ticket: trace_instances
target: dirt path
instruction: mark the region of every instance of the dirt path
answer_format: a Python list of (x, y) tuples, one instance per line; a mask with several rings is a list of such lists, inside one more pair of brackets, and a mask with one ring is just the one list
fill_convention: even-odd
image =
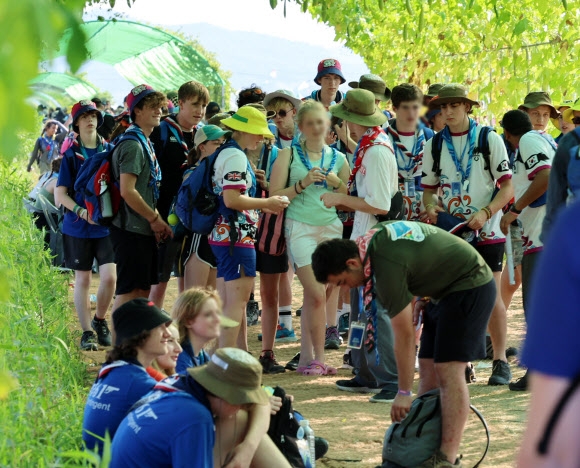
[[(271, 386), (280, 385), (295, 397), (295, 407), (310, 420), (316, 435), (326, 438), (331, 445), (327, 457), (318, 462), (318, 466), (332, 468), (373, 468), (381, 463), (382, 444), (385, 431), (390, 423), (390, 404), (373, 404), (368, 402), (368, 396), (348, 393), (337, 390), (334, 384), (336, 379), (352, 377), (350, 370), (339, 369), (339, 376), (311, 377), (299, 376), (291, 372), (274, 376), (264, 376), (264, 383)], [(491, 361), (476, 362), (477, 383), (469, 386), (471, 401), (485, 416), (491, 432), (491, 447), (483, 467), (512, 467), (524, 426), (529, 397), (528, 393), (512, 392), (506, 387), (488, 387), (486, 383), (491, 371)], [(461, 450), (465, 467), (473, 466), (485, 449), (485, 437), (483, 428), (471, 414)], [(521, 294), (518, 290), (508, 314), (508, 346), (519, 346), (524, 329)], [(279, 362), (286, 363), (299, 349), (299, 343), (276, 345), (276, 352)], [(104, 351), (83, 353), (90, 372), (97, 372), (104, 359)], [(262, 330), (259, 324), (248, 329), (248, 341), (251, 352), (258, 357), (261, 348), (257, 336)], [(177, 282), (173, 277), (169, 285), (165, 308), (169, 311), (177, 295)], [(328, 352), (327, 363), (340, 368), (345, 347), (339, 350)], [(299, 308), (302, 302), (302, 290), (296, 279), (293, 286), (293, 309)], [(71, 293), (71, 323), (78, 331), (78, 325), (72, 304)], [(512, 362), (514, 378), (520, 377), (524, 372)], [(300, 318), (293, 317), (296, 334), (300, 336)], [(97, 284), (90, 291), (95, 294)]]

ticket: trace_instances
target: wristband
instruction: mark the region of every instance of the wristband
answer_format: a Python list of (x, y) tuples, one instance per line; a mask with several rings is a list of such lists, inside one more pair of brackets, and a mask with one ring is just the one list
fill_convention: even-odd
[(407, 391), (399, 389), (397, 393), (400, 395), (404, 396), (409, 397), (413, 395), (412, 391)]
[(303, 189), (301, 190), (304, 190), (307, 188), (302, 184), (302, 180), (299, 180), (298, 182), (299, 186)]
[(295, 193), (298, 195), (301, 193), (299, 191), (298, 193), (297, 187), (297, 183), (295, 183), (294, 186)]
[(339, 179), (339, 182), (337, 186), (333, 188), (335, 189), (333, 190), (338, 190), (341, 186), (343, 183), (342, 179)]
[(511, 212), (517, 215), (521, 214), (522, 211), (517, 209), (515, 203), (510, 207), (510, 212)]
[(483, 210), (480, 211), (484, 211), (486, 214), (488, 220), (491, 219), (492, 215), (491, 209), (487, 206), (481, 209)]
[(75, 204), (72, 211), (78, 216), (80, 217), (80, 213), (82, 209), (78, 204)]
[(159, 217), (159, 213), (156, 213), (156, 214), (155, 218), (151, 221), (150, 220), (149, 224), (152, 224), (156, 222)]

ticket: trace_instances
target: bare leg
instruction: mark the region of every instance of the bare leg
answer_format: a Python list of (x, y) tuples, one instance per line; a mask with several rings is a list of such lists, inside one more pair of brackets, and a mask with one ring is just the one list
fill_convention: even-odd
[(499, 360), (507, 362), (506, 352), (507, 332), (507, 321), (506, 308), (501, 296), (501, 272), (494, 272), (493, 274), (497, 289), (495, 303), (488, 325), (490, 335), (493, 347), (493, 360)]
[(181, 277), (177, 277), (178, 289), (178, 294), (181, 294), (184, 290), (185, 280), (184, 276), (179, 276)]
[(442, 416), (442, 440), (440, 449), (450, 463), (454, 463), (457, 457), (465, 425), (467, 421), (469, 410), (469, 395), (465, 378), (465, 368), (467, 363), (463, 362), (449, 362), (445, 363), (436, 363), (435, 366), (440, 385)]
[(274, 350), (275, 337), (278, 323), (278, 310), (279, 284), (286, 279), (286, 275), (278, 274), (268, 274), (260, 273), (260, 291), (262, 306), (262, 314), (261, 318), (262, 330), (262, 350)]
[(294, 276), (294, 271), (292, 267), (289, 267), (288, 273), (280, 275), (279, 288), (278, 304), (282, 306), (291, 305), (293, 297), (292, 294), (292, 289), (291, 289)]
[(82, 271), (76, 270), (75, 273), (74, 300), (75, 307), (81, 328), (85, 331), (91, 331), (91, 311), (89, 297), (89, 289), (91, 281), (92, 273), (91, 271)]
[(235, 328), (223, 329), (219, 339), (219, 347), (235, 347), (238, 339), (238, 334), (245, 331), (245, 309), (252, 289), (254, 284), (254, 277), (247, 277), (242, 273), (241, 277), (235, 280), (229, 281), (218, 280), (218, 287), (220, 282), (223, 284), (224, 294), (220, 294), (224, 301), (223, 312), (225, 316), (240, 322), (240, 326)]
[(149, 300), (155, 303), (156, 307), (162, 308), (163, 306), (165, 296), (168, 284), (168, 282), (159, 283), (159, 284), (152, 285), (149, 295)]
[(97, 299), (96, 316), (100, 319), (104, 319), (109, 308), (110, 307), (114, 292), (116, 283), (116, 267), (114, 263), (100, 265), (99, 270), (100, 281), (97, 293)]
[(326, 296), (326, 327), (332, 327), (330, 326), (336, 327), (338, 322), (337, 317), (338, 297), (340, 292), (340, 288), (331, 285), (327, 285)]
[(317, 282), (314, 276), (311, 266), (309, 265), (297, 269), (297, 275), (304, 289), (303, 304), (303, 310), (301, 316), (301, 342), (299, 366), (307, 366), (314, 359), (324, 363), (325, 320), (325, 311), (326, 295), (325, 286)]
[(509, 309), (513, 296), (520, 286), (521, 284), (521, 265), (515, 267), (514, 273), (515, 285), (509, 284), (509, 274), (506, 266), (502, 272), (501, 281), (501, 292), (502, 300), (506, 309)]
[(417, 393), (419, 396), (429, 391), (439, 387), (439, 381), (437, 376), (433, 359), (423, 359), (419, 359), (419, 369), (420, 377), (418, 389)]
[(207, 263), (203, 262), (193, 253), (185, 265), (184, 274), (184, 287), (186, 290), (195, 287), (206, 287), (208, 283), (211, 269)]

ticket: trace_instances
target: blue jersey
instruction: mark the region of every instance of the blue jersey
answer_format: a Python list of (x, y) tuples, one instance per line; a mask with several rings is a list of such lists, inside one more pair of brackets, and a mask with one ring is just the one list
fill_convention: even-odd
[(83, 440), (89, 450), (96, 450), (102, 454), (102, 442), (91, 434), (104, 438), (106, 431), (113, 438), (119, 424), (133, 405), (152, 389), (157, 382), (151, 377), (141, 365), (124, 361), (117, 361), (109, 365), (103, 367), (91, 389), (85, 408), (83, 422)]
[(580, 373), (580, 346), (577, 335), (580, 325), (580, 315), (577, 309), (580, 302), (580, 254), (577, 238), (580, 227), (580, 204), (576, 203), (559, 214), (556, 223), (550, 231), (550, 236), (535, 271), (534, 280), (531, 288), (532, 294), (530, 302), (531, 306), (528, 319), (528, 328), (522, 360), (530, 370), (549, 375), (571, 379)]
[(128, 414), (120, 424), (112, 444), (112, 460), (109, 468), (213, 468), (213, 449), (215, 437), (214, 423), (204, 390), (190, 378), (185, 391), (160, 382), (153, 391), (137, 404), (135, 409)]
[[(67, 187), (69, 194), (76, 204), (81, 207), (86, 208), (83, 198), (80, 193), (74, 193), (74, 185), (79, 171), (84, 162), (89, 158), (98, 152), (109, 150), (113, 147), (107, 142), (100, 144), (98, 148), (91, 149), (82, 147), (75, 141), (72, 146), (64, 153), (58, 178), (57, 185)], [(83, 219), (79, 218), (74, 212), (66, 210), (63, 222), (62, 232), (67, 235), (79, 238), (102, 238), (110, 234), (108, 228), (97, 225), (92, 225)]]
[(188, 368), (197, 367), (195, 366), (206, 364), (209, 360), (209, 355), (202, 349), (196, 358), (191, 343), (187, 339), (182, 345), (183, 350), (178, 357), (176, 365), (176, 372), (180, 374), (184, 374)]

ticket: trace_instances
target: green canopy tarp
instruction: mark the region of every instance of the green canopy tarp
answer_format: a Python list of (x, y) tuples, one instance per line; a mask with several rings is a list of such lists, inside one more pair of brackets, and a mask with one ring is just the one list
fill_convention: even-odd
[(97, 91), (88, 83), (78, 77), (62, 73), (53, 72), (39, 73), (39, 75), (29, 82), (30, 87), (35, 93), (42, 94), (47, 93), (54, 96), (54, 94), (60, 95), (64, 94), (76, 101), (84, 99), (90, 99), (96, 95)]
[[(160, 90), (178, 89), (180, 85), (187, 81), (194, 80), (201, 82), (208, 87), (223, 86), (225, 82), (203, 55), (177, 37), (153, 27), (129, 21), (92, 21), (82, 25), (88, 40), (86, 45), (89, 53), (89, 59), (112, 65), (126, 79), (134, 85), (146, 83)], [(62, 38), (57, 56), (64, 55), (72, 33), (68, 30)]]

